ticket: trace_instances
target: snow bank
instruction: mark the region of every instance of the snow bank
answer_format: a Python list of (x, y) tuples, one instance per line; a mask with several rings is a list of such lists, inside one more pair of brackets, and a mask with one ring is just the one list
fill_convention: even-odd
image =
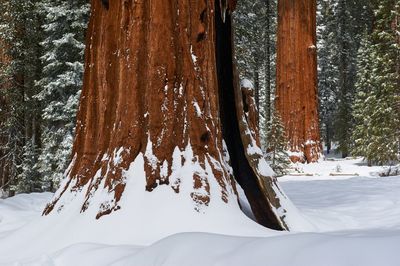
[(400, 230), (400, 177), (370, 178), (372, 177), (354, 177), (342, 180), (291, 181), (285, 182), (281, 185), (303, 214), (310, 219), (320, 232), (350, 230), (372, 230), (393, 229)]
[(361, 265), (365, 266), (372, 265), (398, 266), (400, 255), (398, 255), (398, 246), (400, 239), (400, 234), (394, 236), (388, 234), (372, 237), (347, 237), (311, 234), (301, 234), (281, 237), (261, 238), (239, 238), (206, 234), (181, 234), (170, 237), (125, 258), (116, 261), (114, 265), (161, 265), (166, 266), (189, 265), (193, 266), (214, 265), (240, 266), (247, 265), (259, 265), (282, 266), (294, 265), (298, 266), (345, 265)]
[(48, 202), (52, 195), (51, 193), (35, 193), (31, 194), (17, 195), (11, 198), (0, 200), (0, 240), (6, 235), (12, 231), (16, 230), (24, 225), (33, 219), (41, 216), (41, 212), (47, 202)]
[[(88, 242), (111, 245), (149, 245), (161, 239), (174, 234), (184, 232), (203, 232), (245, 236), (264, 236), (277, 235), (277, 232), (262, 227), (244, 215), (240, 209), (236, 196), (226, 203), (220, 199), (220, 186), (213, 178), (209, 178), (210, 186), (211, 200), (205, 210), (194, 211), (194, 201), (185, 193), (193, 190), (193, 180), (181, 180), (180, 193), (174, 193), (170, 186), (159, 186), (154, 193), (150, 193), (145, 190), (146, 180), (144, 169), (144, 155), (139, 155), (125, 174), (127, 182), (125, 190), (119, 203), (121, 209), (96, 221), (97, 210), (109, 197), (106, 191), (99, 191), (91, 197), (89, 207), (85, 212), (81, 213), (82, 202), (86, 196), (87, 187), (63, 197), (56, 205), (55, 212), (48, 216), (39, 218), (17, 231), (4, 237), (0, 242), (0, 261), (12, 262), (16, 259), (20, 260), (44, 253), (48, 254), (74, 244)], [(179, 170), (183, 176), (188, 175), (192, 176), (193, 167), (189, 165)], [(22, 252), (15, 253), (15, 249)], [(193, 162), (186, 159), (188, 163)]]
[(400, 176), (400, 164), (397, 165), (391, 166), (389, 166), (383, 167), (383, 169), (375, 173), (375, 175), (382, 176), (380, 177), (395, 176)]
[[(342, 178), (328, 175), (339, 164), (343, 171), (356, 171), (362, 173), (375, 172), (376, 168), (367, 168), (358, 160), (339, 160), (304, 166), (304, 172), (320, 173), (320, 176), (285, 177), (281, 185), (299, 210), (316, 227), (315, 232), (301, 233), (275, 232), (261, 227), (247, 218), (236, 208), (230, 208), (231, 212), (221, 212), (218, 205), (211, 207), (211, 216), (206, 216), (201, 212), (191, 217), (183, 215), (185, 208), (193, 207), (178, 198), (173, 198), (170, 193), (150, 198), (148, 202), (130, 202), (135, 198), (125, 199), (126, 206), (131, 206), (131, 213), (116, 212), (112, 215), (96, 221), (69, 209), (59, 215), (41, 218), (40, 213), (51, 194), (20, 195), (6, 200), (0, 200), (0, 265), (59, 266), (115, 265), (160, 266), (213, 266), (256, 266), (260, 265), (281, 266), (398, 266), (400, 259), (400, 192), (400, 177), (377, 178), (370, 175)], [(137, 186), (133, 183), (126, 188), (138, 198), (143, 191), (136, 190)], [(174, 206), (165, 205), (161, 212), (159, 206), (163, 204), (163, 197), (170, 197), (168, 203), (176, 201)], [(156, 242), (149, 241), (155, 238), (162, 239)], [(176, 230), (188, 232), (175, 234)], [(122, 224), (120, 219), (127, 219)], [(141, 182), (135, 179), (131, 182)], [(158, 211), (152, 211), (156, 206)]]
[[(384, 168), (379, 166), (368, 167), (366, 162), (362, 158), (346, 159), (330, 158), (324, 161), (319, 161), (318, 163), (306, 164), (297, 163), (293, 165), (292, 173), (297, 174), (294, 176), (289, 175), (278, 178), (280, 182), (291, 181), (304, 181), (327, 180), (349, 179), (355, 176), (361, 176), (371, 178), (375, 178), (379, 177), (377, 173), (383, 171)], [(332, 173), (342, 174), (339, 176), (331, 176)]]
[(162, 240), (148, 247), (122, 246), (110, 246), (94, 244), (80, 244), (71, 246), (53, 254), (43, 257), (37, 260), (25, 261), (29, 265), (64, 266), (68, 265), (83, 266), (89, 265), (104, 266), (110, 265), (117, 266), (133, 265), (144, 266), (183, 266), (187, 265), (194, 266), (244, 266), (259, 266), (263, 265), (276, 266), (351, 266), (355, 265), (370, 266), (397, 266), (400, 259), (398, 248), (400, 241), (400, 233), (394, 234), (387, 232), (382, 232), (374, 235), (356, 235), (298, 234), (265, 238), (256, 238), (236, 237), (199, 233), (188, 233), (175, 235)]

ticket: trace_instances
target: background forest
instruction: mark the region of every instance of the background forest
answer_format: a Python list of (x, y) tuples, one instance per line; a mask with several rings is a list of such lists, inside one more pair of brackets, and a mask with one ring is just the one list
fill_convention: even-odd
[[(0, 116), (0, 197), (25, 192), (55, 191), (69, 162), (74, 134), (75, 118), (82, 84), (85, 35), (89, 14), (89, 4), (83, 0), (62, 1), (58, 0), (7, 0), (0, 3)], [(328, 153), (337, 152), (344, 157), (351, 155), (365, 157), (369, 164), (397, 164), (400, 148), (400, 13), (400, 3), (396, 0), (318, 0), (317, 20), (319, 88), (321, 133)], [(278, 174), (283, 174), (287, 166), (288, 157), (285, 151), (285, 134), (279, 116), (274, 110), (277, 4), (275, 0), (241, 0), (235, 13), (236, 53), (241, 78), (250, 80), (253, 84), (260, 115), (260, 124), (265, 152)]]

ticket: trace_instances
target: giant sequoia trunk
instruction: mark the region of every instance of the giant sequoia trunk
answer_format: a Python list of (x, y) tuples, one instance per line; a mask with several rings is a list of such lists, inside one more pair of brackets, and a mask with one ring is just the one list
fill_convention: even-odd
[[(222, 202), (226, 208), (238, 207), (235, 177), (244, 190), (256, 219), (263, 225), (279, 230), (288, 229), (287, 216), (283, 203), (285, 198), (269, 172), (256, 141), (256, 132), (249, 127), (233, 62), (231, 22), (230, 12), (234, 7), (234, 3), (217, 0), (187, 1), (166, 1), (152, 0), (140, 1), (124, 0), (107, 1), (93, 0), (86, 55), (84, 83), (78, 117), (72, 162), (67, 173), (67, 177), (52, 201), (45, 209), (44, 214), (65, 209), (71, 201), (78, 201), (81, 212), (95, 213), (97, 219), (115, 212), (128, 211), (120, 203), (122, 198), (131, 197), (128, 191), (128, 185), (133, 183), (140, 196), (141, 204), (145, 204), (151, 195), (158, 193), (180, 194), (193, 204), (193, 212), (207, 213), (207, 207), (215, 202)], [(169, 204), (169, 198), (160, 199), (158, 210), (162, 210), (164, 204)]]
[(277, 87), (276, 108), (282, 118), (288, 138), (289, 144), (288, 148), (291, 153), (291, 159), (294, 161), (300, 161), (315, 162), (319, 159), (321, 152), (319, 129), (317, 90), (317, 65), (316, 42), (316, 0), (278, 0), (278, 33), (277, 56)]

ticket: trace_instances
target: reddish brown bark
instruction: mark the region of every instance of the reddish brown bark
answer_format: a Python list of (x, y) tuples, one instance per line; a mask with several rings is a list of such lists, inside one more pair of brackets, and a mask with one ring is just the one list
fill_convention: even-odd
[(282, 118), (289, 142), (288, 149), (293, 152), (291, 157), (292, 161), (300, 161), (315, 162), (320, 158), (321, 151), (319, 128), (317, 88), (317, 64), (316, 41), (316, 0), (280, 0), (278, 4), (278, 32), (277, 55), (277, 81), (276, 108)]
[[(0, 193), (1, 189), (5, 189), (9, 184), (9, 167), (10, 163), (6, 159), (7, 152), (2, 148), (5, 147), (7, 140), (5, 137), (4, 132), (0, 132)], [(0, 94), (0, 127), (6, 121), (7, 107), (7, 100), (1, 92)], [(3, 70), (9, 63), (9, 59), (5, 50), (5, 47), (0, 40), (0, 69)], [(0, 80), (0, 90), (3, 91), (8, 88), (8, 82), (4, 80)]]
[[(221, 90), (234, 102), (223, 107), (232, 108), (236, 117), (234, 101), (239, 101), (238, 107), (242, 108), (241, 93), (233, 76), (234, 68), (232, 63), (230, 19), (228, 11), (225, 24), (221, 23), (219, 2), (213, 0), (195, 1), (110, 1), (108, 7), (98, 0), (93, 0), (91, 18), (88, 31), (84, 83), (78, 116), (76, 136), (73, 149), (74, 159), (69, 169), (67, 181), (44, 211), (47, 216), (55, 207), (59, 211), (64, 207), (61, 200), (65, 195), (87, 188), (82, 206), (82, 212), (89, 208), (91, 197), (100, 190), (106, 190), (113, 198), (102, 204), (98, 211), (97, 218), (120, 209), (119, 202), (126, 186), (126, 179), (136, 177), (123, 174), (141, 153), (144, 157), (144, 168), (146, 175), (146, 186), (142, 189), (156, 194), (159, 186), (169, 186), (172, 193), (189, 193), (181, 190), (181, 179), (193, 179), (193, 187), (189, 194), (198, 209), (208, 205), (211, 200), (237, 200), (235, 182), (229, 167), (229, 162), (224, 160), (223, 133), (228, 131), (221, 119)], [(281, 207), (276, 190), (264, 188), (269, 185), (275, 185), (274, 178), (259, 174), (256, 164), (261, 159), (252, 153), (247, 174), (253, 179), (254, 187), (244, 187), (256, 217), (261, 224), (277, 229), (287, 229), (283, 214), (281, 218), (273, 209)], [(184, 152), (189, 146), (193, 152), (192, 164), (200, 166), (189, 175), (173, 177), (177, 154)], [(250, 142), (246, 123), (239, 126), (236, 118), (234, 125), (241, 144)], [(211, 199), (211, 186), (216, 183), (219, 187), (220, 195)], [(217, 45), (226, 46), (227, 57), (219, 55), (216, 51)], [(179, 166), (186, 161), (184, 156), (178, 155)], [(222, 2), (230, 9), (235, 1)], [(235, 175), (242, 177), (242, 172), (235, 171), (241, 167), (234, 167)], [(244, 110), (239, 110), (237, 116), (242, 120)], [(256, 190), (262, 196), (254, 197), (252, 190)], [(241, 156), (246, 156), (242, 150)]]

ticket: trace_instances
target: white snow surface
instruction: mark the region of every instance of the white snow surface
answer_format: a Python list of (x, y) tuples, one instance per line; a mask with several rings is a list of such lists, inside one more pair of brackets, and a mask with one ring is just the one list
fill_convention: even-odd
[[(40, 217), (44, 206), (52, 197), (51, 193), (33, 194), (24, 194), (0, 201), (0, 265), (31, 265), (44, 266), (85, 265), (190, 266), (241, 266), (260, 265), (283, 266), (400, 266), (400, 176), (380, 177), (375, 174), (381, 171), (382, 167), (367, 167), (360, 159), (344, 160), (335, 159), (314, 164), (296, 166), (296, 175), (291, 175), (280, 178), (280, 185), (303, 215), (311, 222), (314, 228), (312, 232), (276, 232), (259, 226), (234, 208), (229, 212), (224, 210), (223, 215), (218, 211), (222, 206), (213, 206), (206, 215), (200, 212), (195, 218), (183, 215), (185, 208), (192, 208), (191, 204), (184, 207), (181, 199), (176, 198), (176, 204), (180, 207), (162, 206), (163, 197), (173, 197), (171, 193), (163, 192), (146, 203), (147, 213), (140, 210), (144, 202), (126, 202), (132, 210), (130, 218), (118, 212), (98, 220), (89, 220), (87, 215), (77, 215), (78, 211), (71, 208), (56, 215)], [(146, 193), (135, 189), (135, 184), (127, 184), (130, 193)], [(129, 224), (120, 222), (120, 218), (129, 219)], [(147, 216), (142, 219), (136, 219), (138, 214)], [(147, 235), (151, 230), (152, 236)]]
[(242, 79), (241, 82), (241, 84), (240, 84), (242, 88), (254, 89), (254, 85), (253, 85), (252, 81), (251, 81), (248, 79)]

